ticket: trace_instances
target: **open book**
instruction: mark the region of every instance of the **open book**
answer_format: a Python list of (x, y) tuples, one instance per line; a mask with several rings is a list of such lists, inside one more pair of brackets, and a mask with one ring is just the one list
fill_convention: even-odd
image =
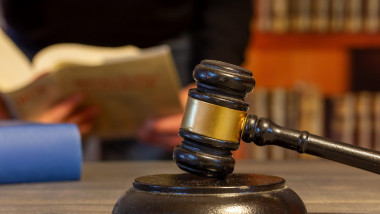
[(83, 93), (85, 97), (84, 105), (96, 105), (102, 110), (97, 119), (94, 130), (94, 135), (105, 138), (124, 137), (133, 136), (144, 121), (150, 117), (158, 117), (180, 112), (182, 111), (178, 96), (179, 86), (179, 80), (169, 47), (165, 45), (144, 49), (140, 49), (133, 46), (115, 47), (117, 48), (91, 46), (76, 44), (59, 44), (48, 47), (40, 51), (30, 63), (22, 53), (2, 31), (0, 31), (0, 91), (6, 104), (14, 116), (26, 120), (32, 120), (54, 104), (74, 93)]

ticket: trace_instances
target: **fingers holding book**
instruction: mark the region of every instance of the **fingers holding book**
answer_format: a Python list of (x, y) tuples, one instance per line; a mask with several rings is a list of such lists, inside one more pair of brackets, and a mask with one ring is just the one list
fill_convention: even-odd
[(99, 114), (100, 110), (97, 106), (92, 106), (84, 107), (81, 105), (84, 98), (84, 94), (75, 94), (59, 102), (46, 111), (37, 118), (35, 119), (37, 122), (48, 123), (73, 123), (77, 125), (82, 135), (87, 134), (91, 131), (95, 120), (97, 115)]

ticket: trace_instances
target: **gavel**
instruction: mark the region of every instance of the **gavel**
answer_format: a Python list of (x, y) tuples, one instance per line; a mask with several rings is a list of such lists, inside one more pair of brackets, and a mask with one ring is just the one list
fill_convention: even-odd
[(193, 76), (196, 81), (197, 88), (189, 90), (187, 102), (179, 134), (183, 139), (180, 145), (176, 146), (173, 153), (173, 157), (178, 167), (185, 171), (203, 176), (222, 179), (234, 171), (235, 161), (231, 152), (239, 148), (241, 139), (247, 143), (254, 143), (259, 146), (274, 145), (338, 162), (380, 174), (380, 152), (360, 147), (311, 134), (306, 131), (300, 131), (279, 126), (269, 119), (247, 114), (249, 104), (243, 99), (254, 89), (255, 81), (250, 71), (239, 66), (215, 60), (204, 60), (194, 68)]

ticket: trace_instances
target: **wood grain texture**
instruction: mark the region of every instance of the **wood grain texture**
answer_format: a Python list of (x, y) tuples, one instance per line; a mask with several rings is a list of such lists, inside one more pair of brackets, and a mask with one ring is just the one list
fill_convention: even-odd
[[(85, 163), (83, 167), (83, 175), (81, 181), (22, 184), (0, 185), (0, 213), (110, 213), (117, 199), (128, 189), (132, 186), (132, 182), (136, 177), (153, 174), (182, 173), (172, 161), (163, 162), (107, 162)], [(238, 161), (235, 168), (235, 172), (246, 173), (268, 174), (280, 176), (286, 179), (287, 185), (295, 191), (304, 201), (309, 213), (380, 213), (380, 175), (371, 173), (358, 169), (328, 161), (312, 160), (300, 160), (298, 161), (273, 161), (269, 162), (247, 161)]]

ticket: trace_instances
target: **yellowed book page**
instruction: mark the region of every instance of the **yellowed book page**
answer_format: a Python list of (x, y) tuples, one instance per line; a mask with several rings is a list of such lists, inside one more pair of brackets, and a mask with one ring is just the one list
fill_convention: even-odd
[(112, 63), (125, 60), (130, 57), (137, 56), (141, 53), (140, 49), (134, 46), (110, 47), (102, 47), (71, 43), (63, 43), (61, 44), (56, 44), (45, 48), (35, 55), (33, 59), (32, 69), (37, 73), (59, 70), (60, 67), (64, 67), (68, 64), (72, 65), (76, 65), (97, 66), (109, 63)]
[(26, 86), (22, 88), (8, 93), (4, 93), (3, 96), (9, 110), (14, 117), (19, 118), (26, 120), (35, 120), (43, 113), (52, 106), (62, 99), (64, 95), (57, 85), (56, 82), (55, 76), (51, 74), (47, 74), (37, 79)]
[(60, 73), (62, 81), (60, 83), (68, 93), (76, 91), (82, 91), (86, 96), (86, 104), (99, 106), (102, 111), (95, 127), (95, 132), (102, 137), (127, 136), (134, 135), (145, 120), (152, 117), (158, 117), (181, 112), (182, 111), (178, 96), (179, 88), (179, 83), (173, 61), (168, 51), (166, 54), (152, 54), (139, 59), (96, 67), (74, 67), (64, 70)]
[(23, 86), (30, 82), (34, 77), (34, 76), (31, 70), (31, 66), (29, 61), (26, 57), (21, 51), (5, 33), (0, 29), (0, 92), (7, 92)]
[[(145, 120), (152, 117), (157, 117), (182, 112), (178, 96), (179, 88), (179, 81), (174, 63), (170, 51), (170, 49), (166, 46), (156, 48), (148, 49), (138, 56), (130, 58), (122, 62), (110, 63), (99, 66), (85, 66), (71, 65), (51, 74), (56, 89), (54, 94), (61, 98), (71, 94), (80, 92), (84, 94), (85, 98), (84, 105), (98, 106), (102, 111), (96, 122), (93, 135), (105, 138), (111, 138), (133, 136)], [(34, 99), (28, 99), (28, 103), (24, 103), (17, 106), (19, 114), (24, 118), (30, 118), (37, 114), (30, 109), (39, 109), (48, 108), (55, 100), (50, 99), (52, 93), (48, 93)], [(47, 98), (45, 104), (43, 97)]]

